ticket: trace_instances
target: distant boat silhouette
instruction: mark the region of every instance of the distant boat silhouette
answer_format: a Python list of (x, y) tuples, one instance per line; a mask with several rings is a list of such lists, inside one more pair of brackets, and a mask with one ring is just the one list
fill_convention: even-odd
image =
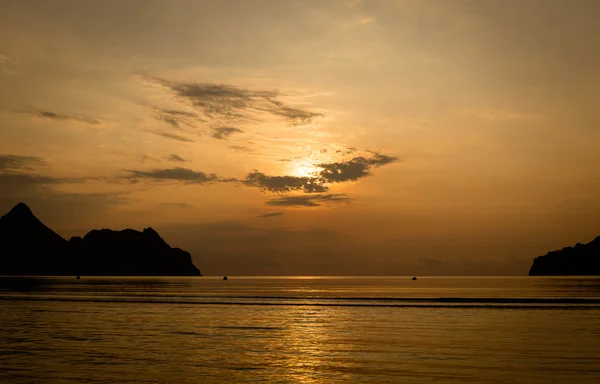
[(225, 280), (228, 280), (228, 278), (229, 277), (225, 276), (224, 275), (223, 280), (227, 281)]
[(80, 278), (79, 274), (76, 278), (77, 279), (79, 280)]
[(418, 279), (415, 277), (412, 278), (413, 282), (414, 281)]

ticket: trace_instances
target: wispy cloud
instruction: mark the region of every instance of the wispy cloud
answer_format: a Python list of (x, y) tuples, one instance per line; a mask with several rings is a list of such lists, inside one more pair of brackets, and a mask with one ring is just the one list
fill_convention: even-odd
[(171, 154), (167, 157), (167, 161), (174, 162), (185, 162), (188, 160), (183, 159), (183, 158), (176, 154)]
[(0, 155), (0, 191), (3, 188), (11, 188), (54, 184), (77, 183), (81, 183), (90, 180), (98, 180), (102, 177), (64, 177), (58, 178), (41, 175), (37, 173), (39, 167), (47, 167), (47, 162), (43, 158), (32, 156), (6, 155)]
[(195, 120), (203, 121), (195, 114), (187, 111), (168, 109), (163, 109), (155, 108), (156, 114), (156, 119), (163, 122), (175, 128), (180, 128), (182, 123), (192, 127), (195, 126)]
[(0, 171), (32, 170), (38, 167), (47, 165), (46, 161), (40, 157), (30, 156), (8, 155), (0, 155)]
[(193, 140), (183, 136), (167, 132), (161, 132), (148, 130), (147, 132), (160, 136), (170, 139), (182, 142), (193, 142)]
[(285, 214), (283, 213), (285, 212), (270, 212), (268, 213), (263, 214), (256, 216), (259, 218), (268, 218), (277, 217)]
[(356, 157), (350, 160), (342, 162), (326, 163), (316, 164), (314, 176), (270, 176), (256, 170), (248, 174), (243, 181), (243, 185), (260, 188), (265, 191), (280, 193), (299, 191), (306, 193), (320, 193), (328, 191), (327, 184), (348, 182), (357, 180), (371, 175), (370, 169), (395, 162), (399, 158), (384, 155), (377, 153), (371, 153), (371, 157)]
[(189, 208), (193, 206), (193, 205), (188, 203), (182, 202), (164, 202), (160, 203), (160, 204), (167, 207), (182, 208)]
[(238, 87), (232, 85), (197, 82), (173, 82), (161, 79), (153, 79), (151, 80), (170, 89), (178, 98), (187, 102), (201, 112), (204, 117), (212, 121), (260, 121), (259, 113), (265, 113), (282, 118), (295, 125), (309, 123), (323, 114), (289, 106), (277, 99), (282, 96), (278, 90), (255, 90)]
[(319, 173), (320, 181), (326, 183), (337, 183), (349, 181), (354, 181), (370, 175), (370, 169), (374, 167), (378, 167), (398, 161), (398, 158), (374, 153), (372, 158), (356, 157), (348, 161), (343, 162), (327, 163), (317, 165), (323, 170)]
[(365, 17), (360, 20), (360, 24), (368, 24), (374, 22), (376, 19), (372, 17)]
[(214, 138), (223, 140), (228, 138), (230, 136), (235, 133), (243, 133), (244, 131), (238, 128), (232, 127), (215, 127), (217, 128), (213, 128), (213, 135), (212, 135)]
[(124, 178), (134, 181), (137, 181), (141, 179), (145, 179), (159, 182), (168, 181), (176, 181), (191, 184), (203, 184), (219, 180), (219, 177), (215, 174), (209, 174), (202, 172), (197, 172), (187, 168), (175, 167), (176, 168), (160, 169), (154, 169), (149, 171), (133, 170), (127, 170), (128, 175)]
[(245, 180), (242, 182), (247, 186), (256, 187), (266, 191), (279, 193), (295, 191), (302, 191), (306, 193), (314, 193), (327, 191), (327, 187), (319, 183), (319, 180), (315, 178), (290, 176), (269, 176), (257, 171), (254, 171), (246, 176)]
[(26, 112), (29, 114), (37, 117), (46, 119), (55, 120), (68, 121), (68, 120), (81, 122), (96, 125), (102, 124), (101, 120), (85, 116), (72, 114), (58, 113), (50, 111), (34, 111), (32, 112)]
[(0, 64), (17, 64), (19, 61), (16, 59), (5, 54), (1, 53), (0, 54)]
[(316, 207), (326, 205), (345, 203), (349, 203), (352, 199), (345, 194), (317, 194), (313, 195), (303, 195), (285, 196), (270, 200), (266, 202), (267, 205), (274, 206), (305, 207)]
[(245, 152), (252, 152), (252, 149), (246, 146), (232, 145), (228, 148), (230, 148), (236, 151)]
[(285, 104), (271, 98), (267, 99), (278, 108), (271, 108), (266, 110), (274, 115), (282, 117), (286, 119), (294, 125), (307, 124), (312, 122), (315, 118), (324, 116), (320, 113), (318, 113), (291, 107), (286, 105)]
[(59, 179), (35, 174), (21, 173), (6, 173), (0, 172), (0, 185), (4, 189), (10, 189), (16, 187), (22, 187), (43, 185), (56, 184), (60, 183), (62, 181)]

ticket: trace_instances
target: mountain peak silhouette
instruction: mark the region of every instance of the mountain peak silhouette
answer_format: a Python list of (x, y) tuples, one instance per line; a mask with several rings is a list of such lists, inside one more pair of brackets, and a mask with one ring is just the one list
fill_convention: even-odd
[(200, 275), (200, 271), (193, 265), (190, 254), (180, 249), (169, 246), (154, 229), (148, 227), (141, 232), (130, 229), (115, 232), (109, 229), (93, 230), (86, 234), (83, 238), (75, 237), (68, 242), (41, 222), (25, 203), (19, 203), (0, 219), (0, 275), (144, 275), (164, 276), (168, 275), (189, 276)]
[(11, 210), (11, 212), (14, 211), (19, 211), (28, 212), (29, 214), (33, 214), (31, 210), (27, 204), (23, 202), (20, 202), (14, 206)]
[(23, 218), (29, 218), (29, 219), (33, 218), (37, 219), (27, 204), (20, 202), (11, 209), (4, 217), (10, 218), (14, 217)]
[(47, 270), (49, 274), (53, 274), (65, 268), (67, 261), (67, 241), (46, 226), (36, 217), (25, 203), (19, 203), (6, 214), (0, 218), (0, 274), (41, 274)]

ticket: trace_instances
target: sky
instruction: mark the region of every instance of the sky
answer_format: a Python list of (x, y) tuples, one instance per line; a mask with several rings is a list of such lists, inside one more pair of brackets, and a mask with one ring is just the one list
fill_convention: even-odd
[(191, 252), (196, 266), (206, 275), (526, 275), (534, 257), (600, 235), (600, 33), (600, 3), (594, 0), (477, 0), (314, 0), (132, 1), (0, 0), (0, 215), (23, 200), (43, 222), (64, 237), (81, 236), (94, 228), (155, 228), (168, 243)]

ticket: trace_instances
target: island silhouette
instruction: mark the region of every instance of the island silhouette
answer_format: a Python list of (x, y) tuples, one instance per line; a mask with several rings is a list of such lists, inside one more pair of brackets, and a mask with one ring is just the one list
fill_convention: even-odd
[(552, 251), (543, 256), (535, 258), (529, 272), (529, 276), (560, 276), (564, 275), (583, 276), (600, 275), (600, 235), (593, 240), (586, 244), (577, 243), (574, 247), (566, 247), (561, 250)]
[(74, 237), (67, 241), (40, 221), (25, 203), (19, 203), (0, 219), (0, 275), (62, 275), (85, 276), (201, 276), (200, 270), (193, 264), (190, 253), (178, 248), (173, 248), (163, 240), (157, 232), (151, 228), (146, 228), (142, 232), (131, 229), (115, 231), (109, 229), (93, 230), (82, 237)]

